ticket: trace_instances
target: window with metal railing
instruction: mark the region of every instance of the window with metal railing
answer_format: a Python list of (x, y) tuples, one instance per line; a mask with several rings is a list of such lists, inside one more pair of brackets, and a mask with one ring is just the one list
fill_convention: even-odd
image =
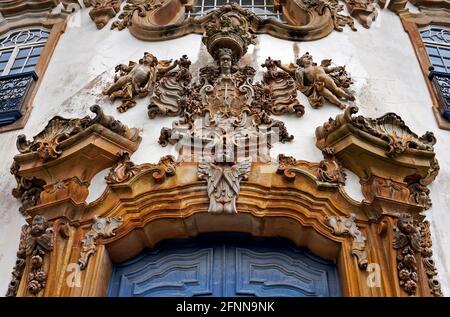
[(26, 97), (32, 86), (37, 79), (37, 75), (34, 71), (49, 36), (49, 31), (39, 28), (32, 28), (23, 30), (15, 30), (0, 39), (0, 126), (13, 123), (19, 119), (22, 115), (22, 105)]
[(445, 27), (431, 25), (420, 30), (421, 36), (429, 57), (431, 65), (429, 76), (437, 93), (437, 95), (440, 105), (440, 112), (445, 119), (450, 122), (450, 29)]
[(244, 9), (250, 10), (252, 12), (263, 19), (267, 19), (272, 18), (282, 21), (282, 17), (280, 12), (275, 12), (273, 0), (197, 0), (192, 8), (192, 12), (187, 12), (187, 18), (191, 17), (195, 18), (203, 16), (207, 14), (211, 11), (227, 3), (237, 3)]

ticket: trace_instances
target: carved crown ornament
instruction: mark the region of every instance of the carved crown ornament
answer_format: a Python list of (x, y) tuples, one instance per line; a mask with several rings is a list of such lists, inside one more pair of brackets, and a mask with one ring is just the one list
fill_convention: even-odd
[[(356, 32), (354, 19), (358, 20), (367, 29), (377, 17), (378, 9), (384, 7), (384, 1), (370, 0), (302, 0), (298, 1), (288, 0), (275, 0), (273, 8), (268, 8), (274, 12), (279, 12), (284, 18), (284, 22), (276, 19), (264, 19), (249, 10), (241, 8), (238, 4), (232, 1), (206, 13), (202, 16), (188, 18), (189, 12), (193, 12), (198, 4), (196, 0), (83, 0), (86, 7), (90, 9), (89, 14), (98, 29), (102, 29), (108, 22), (118, 14), (118, 18), (112, 23), (111, 28), (121, 30), (128, 28), (132, 35), (140, 39), (150, 41), (176, 38), (192, 33), (203, 34), (206, 29), (206, 25), (221, 15), (228, 14), (240, 19), (245, 19), (252, 33), (266, 33), (277, 37), (294, 40), (315, 40), (326, 36), (334, 30), (341, 31), (346, 25)], [(344, 4), (351, 16), (343, 14)], [(120, 11), (121, 2), (125, 3)]]

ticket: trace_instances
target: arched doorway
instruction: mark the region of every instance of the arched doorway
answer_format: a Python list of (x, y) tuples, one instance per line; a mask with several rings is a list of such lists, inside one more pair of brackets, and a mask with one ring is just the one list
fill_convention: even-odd
[(179, 240), (167, 240), (160, 243), (154, 248), (143, 252), (134, 258), (114, 266), (108, 292), (110, 296), (225, 296), (340, 296), (338, 272), (335, 263), (319, 258), (306, 249), (296, 247), (290, 240), (279, 238), (257, 238), (239, 234), (206, 234), (195, 238)]

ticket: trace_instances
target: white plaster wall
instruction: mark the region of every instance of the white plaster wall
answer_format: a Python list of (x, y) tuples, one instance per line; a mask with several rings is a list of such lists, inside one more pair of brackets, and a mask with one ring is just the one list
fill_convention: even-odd
[[(108, 81), (112, 80), (115, 65), (141, 58), (145, 51), (150, 51), (160, 59), (175, 59), (186, 53), (193, 63), (193, 72), (211, 60), (201, 45), (201, 36), (193, 35), (170, 41), (152, 43), (139, 41), (130, 35), (128, 31), (110, 31), (108, 26), (97, 32), (85, 9), (74, 14), (67, 30), (60, 40), (35, 99), (34, 108), (26, 127), (22, 130), (2, 133), (0, 140), (0, 152), (2, 156), (0, 167), (0, 294), (5, 294), (14, 262), (20, 234), (20, 227), (24, 222), (18, 211), (19, 203), (10, 195), (15, 183), (8, 169), (17, 151), (15, 145), (17, 135), (23, 133), (30, 137), (37, 134), (53, 116), (80, 117), (91, 112), (87, 109), (94, 103), (100, 104), (107, 113), (111, 114), (129, 126), (142, 129), (143, 140), (139, 149), (131, 158), (135, 163), (156, 162), (163, 155), (171, 153), (171, 147), (161, 148), (157, 142), (161, 126), (170, 126), (173, 118), (148, 119), (146, 109), (147, 99), (141, 100), (136, 107), (121, 115), (109, 101), (100, 94)], [(300, 55), (308, 51), (313, 55), (317, 62), (324, 58), (332, 58), (337, 65), (346, 65), (355, 83), (353, 87), (361, 114), (378, 117), (387, 112), (396, 112), (419, 136), (428, 130), (433, 131), (437, 138), (436, 152), (441, 166), (440, 175), (431, 187), (432, 209), (426, 213), (432, 224), (434, 256), (439, 272), (444, 294), (450, 295), (450, 274), (449, 270), (450, 252), (450, 219), (447, 208), (450, 204), (450, 157), (449, 132), (438, 129), (432, 113), (430, 97), (410, 42), (401, 25), (399, 18), (387, 10), (383, 10), (372, 28), (367, 30), (360, 26), (356, 33), (347, 28), (342, 33), (336, 32), (319, 41), (295, 43), (264, 35), (258, 36), (258, 44), (250, 50), (244, 60), (260, 70), (260, 65), (269, 56), (287, 63), (294, 61), (296, 48), (300, 50)], [(314, 129), (331, 117), (335, 117), (341, 110), (329, 104), (317, 110), (311, 108), (304, 96), (299, 96), (306, 109), (306, 113), (301, 119), (291, 116), (282, 116), (288, 129), (295, 137), (293, 143), (275, 146), (272, 153), (274, 158), (280, 153), (311, 161), (319, 161), (323, 157), (315, 145)], [(350, 171), (345, 191), (358, 202), (362, 199), (358, 178)], [(93, 202), (105, 189), (104, 171), (93, 179), (88, 200)]]

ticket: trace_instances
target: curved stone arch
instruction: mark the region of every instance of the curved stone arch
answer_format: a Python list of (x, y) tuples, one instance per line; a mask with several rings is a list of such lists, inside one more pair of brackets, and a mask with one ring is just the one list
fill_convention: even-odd
[[(299, 172), (293, 181), (286, 181), (286, 176), (273, 173), (277, 167), (260, 164), (253, 168), (268, 168), (271, 172), (265, 177), (265, 181), (258, 180), (260, 173), (254, 171), (247, 182), (243, 183), (237, 205), (238, 213), (230, 215), (216, 215), (208, 213), (208, 198), (205, 184), (196, 179), (196, 163), (184, 163), (177, 166), (177, 174), (161, 183), (155, 182), (153, 175), (154, 171), (147, 170), (136, 175), (124, 183), (110, 184), (99, 198), (88, 205), (79, 223), (85, 234), (92, 225), (91, 219), (97, 216), (102, 219), (121, 219), (121, 224), (112, 236), (99, 239), (96, 252), (86, 270), (84, 280), (95, 284), (95, 276), (101, 271), (105, 261), (109, 263), (106, 267), (110, 269), (112, 263), (119, 263), (130, 259), (139, 254), (143, 249), (154, 247), (158, 242), (170, 239), (194, 237), (202, 233), (223, 232), (247, 233), (256, 237), (281, 237), (289, 239), (296, 245), (306, 247), (315, 254), (325, 259), (335, 261), (339, 269), (343, 294), (348, 296), (373, 295), (371, 290), (364, 286), (366, 275), (358, 267), (358, 263), (352, 255), (352, 236), (336, 235), (326, 221), (328, 216), (347, 218), (352, 212), (357, 215), (357, 225), (361, 231), (367, 232), (369, 224), (360, 203), (354, 201), (346, 195), (341, 186), (330, 185), (324, 191), (324, 185), (308, 172)], [(106, 291), (104, 285), (101, 294)]]

